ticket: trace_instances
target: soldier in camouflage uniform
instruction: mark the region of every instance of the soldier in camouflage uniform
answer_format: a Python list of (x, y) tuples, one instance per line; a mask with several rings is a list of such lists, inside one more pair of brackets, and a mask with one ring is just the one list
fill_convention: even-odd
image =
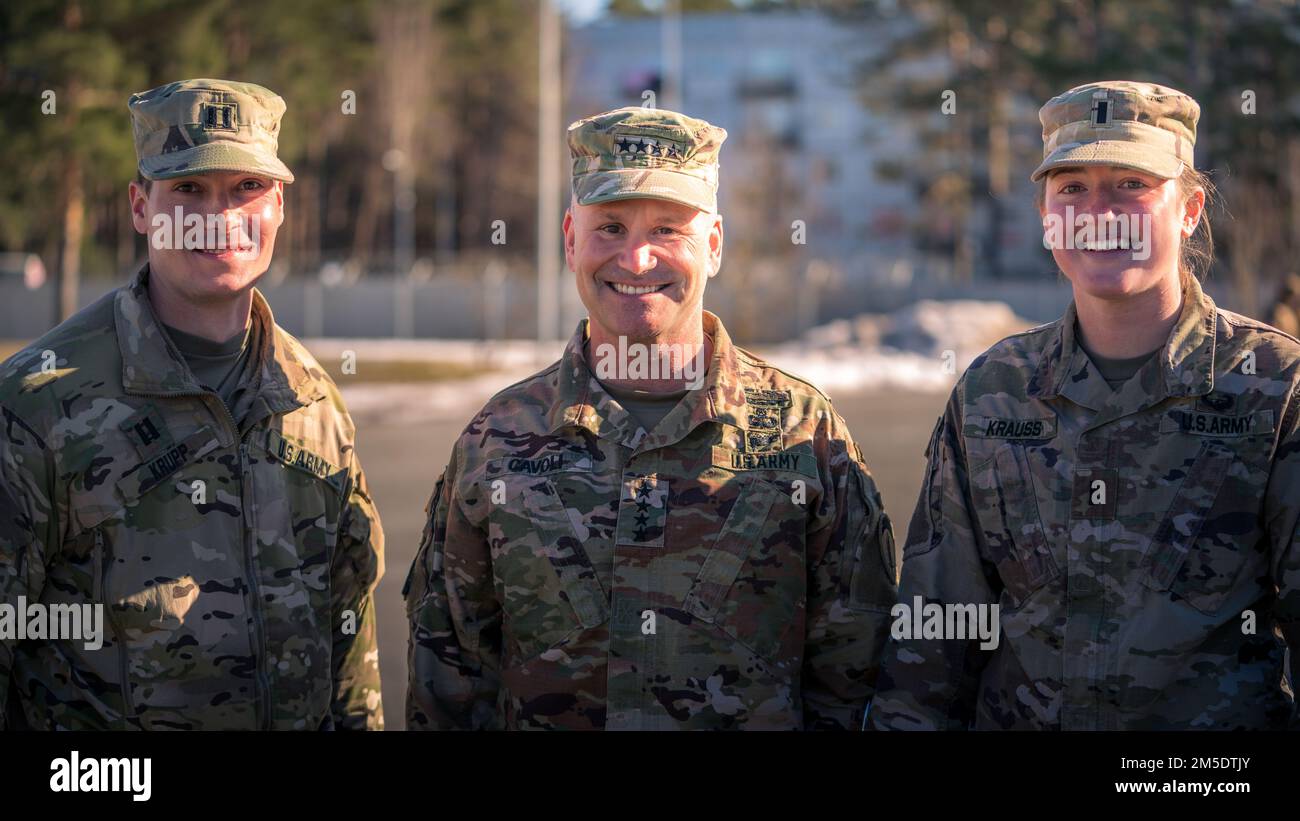
[[(868, 723), (878, 729), (1285, 729), (1295, 718), (1294, 700), (1282, 683), (1288, 646), (1295, 680), (1300, 636), (1300, 343), (1283, 332), (1217, 306), (1201, 289), (1186, 253), (1201, 219), (1205, 193), (1191, 164), (1199, 108), (1190, 97), (1162, 86), (1114, 81), (1076, 88), (1050, 101), (1040, 112), (1046, 148), (1033, 180), (1046, 177), (1044, 217), (1069, 203), (1092, 213), (1152, 214), (1152, 251), (1146, 265), (1124, 250), (1053, 248), (1054, 257), (1074, 286), (1074, 300), (1061, 320), (1009, 337), (978, 357), (960, 379), (930, 439), (926, 476), (904, 548), (899, 604), (999, 605), (1001, 637), (994, 650), (955, 637), (923, 638), (904, 628), (893, 629)], [(1147, 338), (1149, 345), (1107, 350), (1098, 295), (1107, 297), (1131, 339)]]
[[(265, 272), (282, 214), (282, 183), (294, 179), (275, 153), (283, 100), (258, 85), (195, 79), (134, 95), (130, 102), (143, 185), (132, 184), (133, 213), (143, 234), (173, 201), (189, 212), (255, 212), (263, 216), (260, 253), (166, 248), (151, 239), (148, 263), (134, 280), (65, 321), (0, 367), (0, 604), (101, 604), (107, 628), (99, 650), (77, 640), (5, 640), (0, 647), (0, 699), (7, 699), (8, 726), (47, 729), (377, 729), (383, 726), (372, 591), (382, 571), (382, 530), (353, 446), (354, 428), (334, 384), (300, 343), (279, 328), (253, 283)], [(233, 317), (235, 351), (203, 358), (193, 347), (217, 344), (198, 335)]]
[[(566, 216), (566, 252), (588, 311), (559, 362), (498, 394), (468, 423), (428, 504), (428, 524), (404, 588), (411, 630), (407, 715), (409, 728), (610, 729), (859, 729), (871, 694), (896, 586), (892, 532), (878, 493), (847, 428), (820, 390), (733, 345), (720, 320), (701, 308), (704, 283), (721, 261), (721, 221), (716, 208), (717, 153), (726, 131), (674, 112), (625, 108), (576, 122), (569, 128), (575, 202)], [(631, 328), (634, 342), (705, 339), (707, 369), (697, 384), (637, 392), (593, 372), (591, 356), (602, 341)]]

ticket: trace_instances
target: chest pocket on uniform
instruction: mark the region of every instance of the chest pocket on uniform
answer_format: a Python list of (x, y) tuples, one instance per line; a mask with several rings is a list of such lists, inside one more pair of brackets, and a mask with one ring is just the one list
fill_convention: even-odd
[(697, 619), (717, 627), (767, 661), (773, 660), (779, 653), (783, 641), (806, 597), (806, 574), (802, 541), (804, 518), (789, 499), (789, 494), (772, 482), (751, 474), (741, 480), (741, 490), (683, 602), (683, 608)]
[(516, 641), (521, 661), (525, 661), (558, 644), (577, 631), (594, 628), (609, 619), (609, 602), (574, 528), (553, 481), (545, 477), (506, 475), (490, 480), (492, 484), (502, 481), (504, 504), (490, 504), (489, 531), (496, 588), (505, 615), (507, 635)]
[[(1144, 585), (1157, 591), (1172, 591), (1197, 610), (1207, 614), (1217, 611), (1231, 590), (1244, 562), (1241, 545), (1228, 534), (1221, 541), (1214, 534), (1198, 540), (1204, 525), (1210, 519), (1222, 486), (1236, 458), (1232, 450), (1220, 443), (1207, 441), (1202, 444), (1171, 505), (1155, 532), (1144, 562), (1149, 570), (1142, 578)], [(1222, 528), (1212, 528), (1216, 534)]]
[[(301, 439), (272, 428), (251, 437), (255, 445), (250, 454), (253, 492), (259, 503), (252, 509), (259, 534), (279, 533), (280, 561), (295, 562), (295, 567), (277, 568), (281, 572), (293, 572), (310, 576), (302, 581), (314, 592), (328, 589), (328, 573), (333, 561), (338, 535), (338, 526), (350, 481), (347, 470), (334, 463), (342, 461), (343, 454), (326, 453), (320, 448), (313, 450)], [(279, 504), (268, 504), (270, 498), (284, 500)], [(291, 554), (287, 549), (291, 541), (294, 546)]]
[(93, 523), (91, 534), (101, 569), (95, 582), (117, 650), (117, 669), (104, 671), (119, 683), (127, 712), (135, 714), (145, 728), (210, 728), (251, 726), (254, 663), (246, 598), (248, 591), (239, 542), (239, 509), (227, 502), (228, 457), (212, 454), (220, 446), (213, 432), (205, 427), (147, 459), (116, 482), (122, 510)]
[(995, 454), (973, 470), (970, 483), (980, 528), (991, 560), (995, 565), (1015, 608), (1021, 607), (1032, 594), (1060, 574), (1052, 555), (1043, 528), (1024, 446), (1014, 442), (999, 442)]

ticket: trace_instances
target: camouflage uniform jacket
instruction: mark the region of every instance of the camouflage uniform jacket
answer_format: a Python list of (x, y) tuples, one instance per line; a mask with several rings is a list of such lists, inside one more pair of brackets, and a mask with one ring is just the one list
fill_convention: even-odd
[(895, 589), (892, 531), (859, 450), (824, 394), (733, 345), (719, 320), (705, 312), (705, 330), (714, 342), (712, 361), (704, 380), (648, 434), (599, 386), (582, 355), (588, 326), (585, 319), (558, 363), (496, 395), (465, 428), (429, 503), (429, 520), (404, 590), (411, 627), (408, 726), (415, 728), (620, 728), (859, 728), (873, 687)]
[(147, 298), (147, 265), (131, 285), (117, 289), (51, 331), (0, 367), (0, 602), (103, 603), (104, 647), (88, 651), (81, 640), (4, 642), (0, 649), (0, 699), (8, 695), (13, 723), (49, 729), (259, 729), (380, 728), (382, 721), (372, 589), (382, 572), (383, 534), (353, 447), (353, 425), (332, 382), (302, 345), (275, 325), (264, 299), (254, 291), (253, 320), (258, 326), (259, 384), (241, 430), (216, 394), (202, 390), (164, 333)]
[(1285, 649), (1300, 650), (1300, 343), (1271, 327), (1216, 307), (1193, 280), (1184, 292), (1184, 307), (1166, 344), (1135, 377), (1113, 393), (1076, 340), (1074, 304), (1060, 320), (1007, 338), (976, 359), (958, 383), (930, 441), (927, 472), (904, 548), (899, 603), (999, 604), (1001, 633), (996, 649), (981, 650), (977, 640), (890, 638), (870, 719), (873, 728), (1198, 729), (1285, 728), (1293, 717), (1293, 700), (1282, 686)]

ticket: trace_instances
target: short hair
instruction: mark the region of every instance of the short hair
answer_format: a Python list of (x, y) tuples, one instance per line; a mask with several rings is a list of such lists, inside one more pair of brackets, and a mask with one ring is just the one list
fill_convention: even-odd
[(152, 180), (145, 178), (137, 169), (136, 181), (145, 191), (147, 195), (151, 192)]

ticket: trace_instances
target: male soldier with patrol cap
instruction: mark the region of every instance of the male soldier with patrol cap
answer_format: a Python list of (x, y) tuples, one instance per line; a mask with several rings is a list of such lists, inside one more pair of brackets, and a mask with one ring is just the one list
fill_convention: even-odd
[[(672, 111), (623, 108), (578, 121), (567, 131), (573, 162), (573, 201), (564, 221), (566, 257), (588, 312), (558, 363), (492, 397), (462, 433), (430, 500), (424, 536), (404, 588), (411, 630), (407, 715), (409, 728), (614, 729), (859, 729), (871, 694), (896, 587), (891, 527), (860, 451), (824, 393), (734, 345), (718, 317), (702, 309), (704, 285), (721, 264), (723, 231), (715, 199), (722, 129)], [(673, 367), (640, 372), (625, 353), (664, 350)]]
[[(334, 384), (300, 343), (277, 326), (255, 284), (267, 268), (283, 213), (283, 184), (294, 178), (276, 154), (283, 99), (255, 84), (202, 79), (171, 83), (130, 97), (140, 178), (129, 190), (135, 229), (149, 237), (149, 261), (132, 281), (70, 318), (0, 367), (0, 604), (44, 607), (86, 604), (103, 607), (103, 645), (67, 638), (6, 638), (0, 646), (0, 698), (8, 699), (7, 726), (46, 729), (380, 729), (382, 717), (372, 589), (382, 572), (383, 533), (353, 446), (354, 428)], [(196, 221), (216, 228), (189, 233)]]

